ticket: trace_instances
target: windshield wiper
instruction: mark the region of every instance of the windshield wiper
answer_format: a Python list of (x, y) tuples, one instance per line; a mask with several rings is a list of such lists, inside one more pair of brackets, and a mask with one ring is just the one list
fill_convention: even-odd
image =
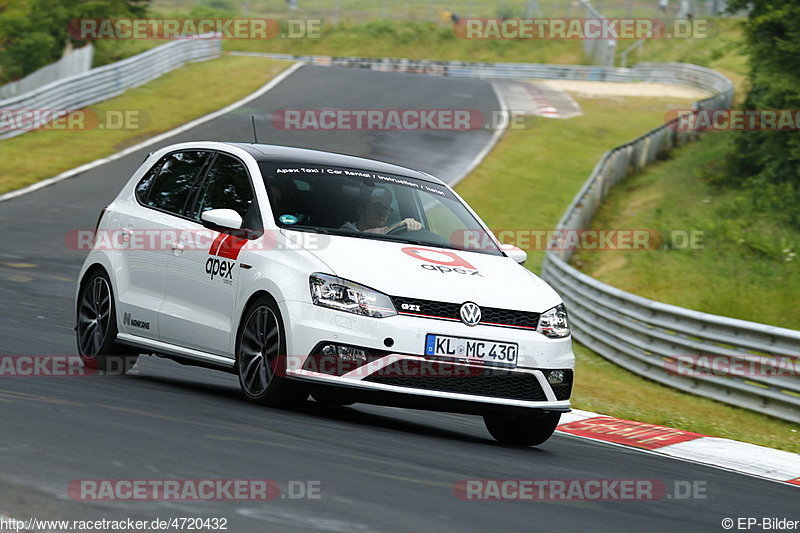
[(278, 227), (281, 229), (285, 229), (291, 231), (304, 231), (322, 234), (330, 235), (334, 234), (329, 229), (315, 226), (295, 225), (291, 226), (283, 225)]

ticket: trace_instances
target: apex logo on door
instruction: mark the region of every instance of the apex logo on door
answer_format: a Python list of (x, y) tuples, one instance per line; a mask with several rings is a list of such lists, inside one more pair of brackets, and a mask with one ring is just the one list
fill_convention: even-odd
[(205, 272), (210, 275), (211, 279), (218, 277), (226, 284), (231, 285), (233, 278), (233, 272), (235, 264), (242, 247), (247, 243), (247, 240), (224, 234), (219, 234), (210, 247), (209, 254), (216, 257), (212, 257), (207, 260), (205, 266)]
[(248, 242), (247, 239), (240, 238), (226, 234), (220, 233), (212, 244), (209, 251), (210, 255), (214, 255), (233, 260), (237, 260), (242, 247)]
[(406, 254), (426, 263), (420, 266), (424, 269), (431, 271), (437, 271), (444, 274), (448, 273), (452, 273), (482, 277), (478, 270), (470, 263), (455, 253), (447, 251), (418, 247), (405, 247), (400, 249)]

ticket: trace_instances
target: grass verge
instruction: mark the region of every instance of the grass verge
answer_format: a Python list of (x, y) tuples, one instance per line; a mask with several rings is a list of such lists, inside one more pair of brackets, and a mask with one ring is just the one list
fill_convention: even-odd
[[(800, 298), (800, 231), (785, 224), (779, 214), (755, 207), (751, 196), (733, 189), (715, 187), (713, 179), (721, 171), (733, 133), (704, 134), (701, 140), (674, 151), (670, 160), (660, 162), (616, 186), (591, 223), (596, 228), (645, 228), (657, 230), (665, 239), (662, 249), (605, 253), (578, 252), (574, 264), (587, 274), (619, 288), (653, 299), (706, 312), (800, 330), (800, 315), (797, 311), (797, 303)], [(682, 249), (682, 244), (670, 239), (671, 231), (702, 231), (698, 249)]]
[(308, 55), (411, 58), (416, 59), (515, 62), (581, 64), (586, 62), (579, 40), (495, 40), (467, 39), (456, 37), (451, 25), (428, 22), (398, 21), (379, 19), (360, 23), (343, 22), (335, 25), (329, 24), (322, 27), (319, 38), (255, 40), (229, 40), (224, 43), (224, 50), (233, 50)]
[[(663, 119), (662, 106), (675, 106), (681, 103), (639, 98), (594, 98), (578, 100), (585, 112), (584, 116), (568, 120), (540, 120), (527, 129), (508, 131), (493, 151), (474, 172), (457, 187), (458, 191), (481, 215), (493, 229), (548, 229), (554, 227), (573, 196), (588, 176), (603, 152), (660, 124)], [(800, 453), (800, 434), (796, 425), (672, 389), (640, 377), (604, 359), (576, 343), (577, 369), (573, 405), (577, 408), (747, 442)], [(543, 250), (530, 250), (528, 267), (538, 272), (543, 258)], [(611, 260), (619, 252), (595, 253), (593, 257)], [(732, 283), (729, 294), (736, 295), (740, 292)], [(688, 148), (702, 152), (702, 146), (695, 145)], [(674, 187), (671, 183), (663, 183), (666, 188)], [(676, 199), (685, 197), (676, 191)]]
[(140, 112), (142, 126), (135, 129), (90, 129), (74, 131), (56, 130), (38, 130), (0, 142), (0, 194), (27, 186), (93, 160), (108, 156), (122, 149), (223, 107), (251, 93), (288, 66), (287, 62), (251, 57), (224, 56), (210, 61), (189, 64), (140, 87), (127, 91), (122, 95), (87, 108), (98, 117), (107, 116), (109, 111), (130, 110)]
[[(717, 70), (733, 81), (737, 96), (745, 95), (748, 69), (747, 58), (744, 48), (744, 40), (742, 28), (742, 19), (725, 17), (708, 19), (708, 38), (678, 39), (655, 39), (645, 42), (639, 49), (632, 51), (628, 59), (629, 66), (639, 62), (682, 62), (694, 64)], [(636, 41), (628, 40), (619, 40), (617, 48), (618, 56)]]

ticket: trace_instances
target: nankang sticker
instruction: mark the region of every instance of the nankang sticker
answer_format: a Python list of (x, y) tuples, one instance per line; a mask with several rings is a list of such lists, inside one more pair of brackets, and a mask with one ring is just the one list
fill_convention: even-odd
[(295, 224), (299, 221), (298, 217), (295, 216), (290, 214), (284, 214), (279, 217), (279, 221), (284, 224), (291, 225)]
[(131, 313), (125, 312), (123, 315), (123, 324), (127, 326), (132, 327), (148, 330), (150, 330), (150, 322), (139, 320), (132, 318)]

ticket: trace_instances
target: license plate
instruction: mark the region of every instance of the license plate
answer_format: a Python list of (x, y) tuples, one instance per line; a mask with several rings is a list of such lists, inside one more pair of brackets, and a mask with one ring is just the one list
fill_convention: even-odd
[(516, 367), (518, 356), (518, 345), (514, 343), (507, 343), (484, 340), (430, 334), (426, 335), (425, 356), (444, 357), (469, 360), (471, 362), (478, 362), (492, 366)]

